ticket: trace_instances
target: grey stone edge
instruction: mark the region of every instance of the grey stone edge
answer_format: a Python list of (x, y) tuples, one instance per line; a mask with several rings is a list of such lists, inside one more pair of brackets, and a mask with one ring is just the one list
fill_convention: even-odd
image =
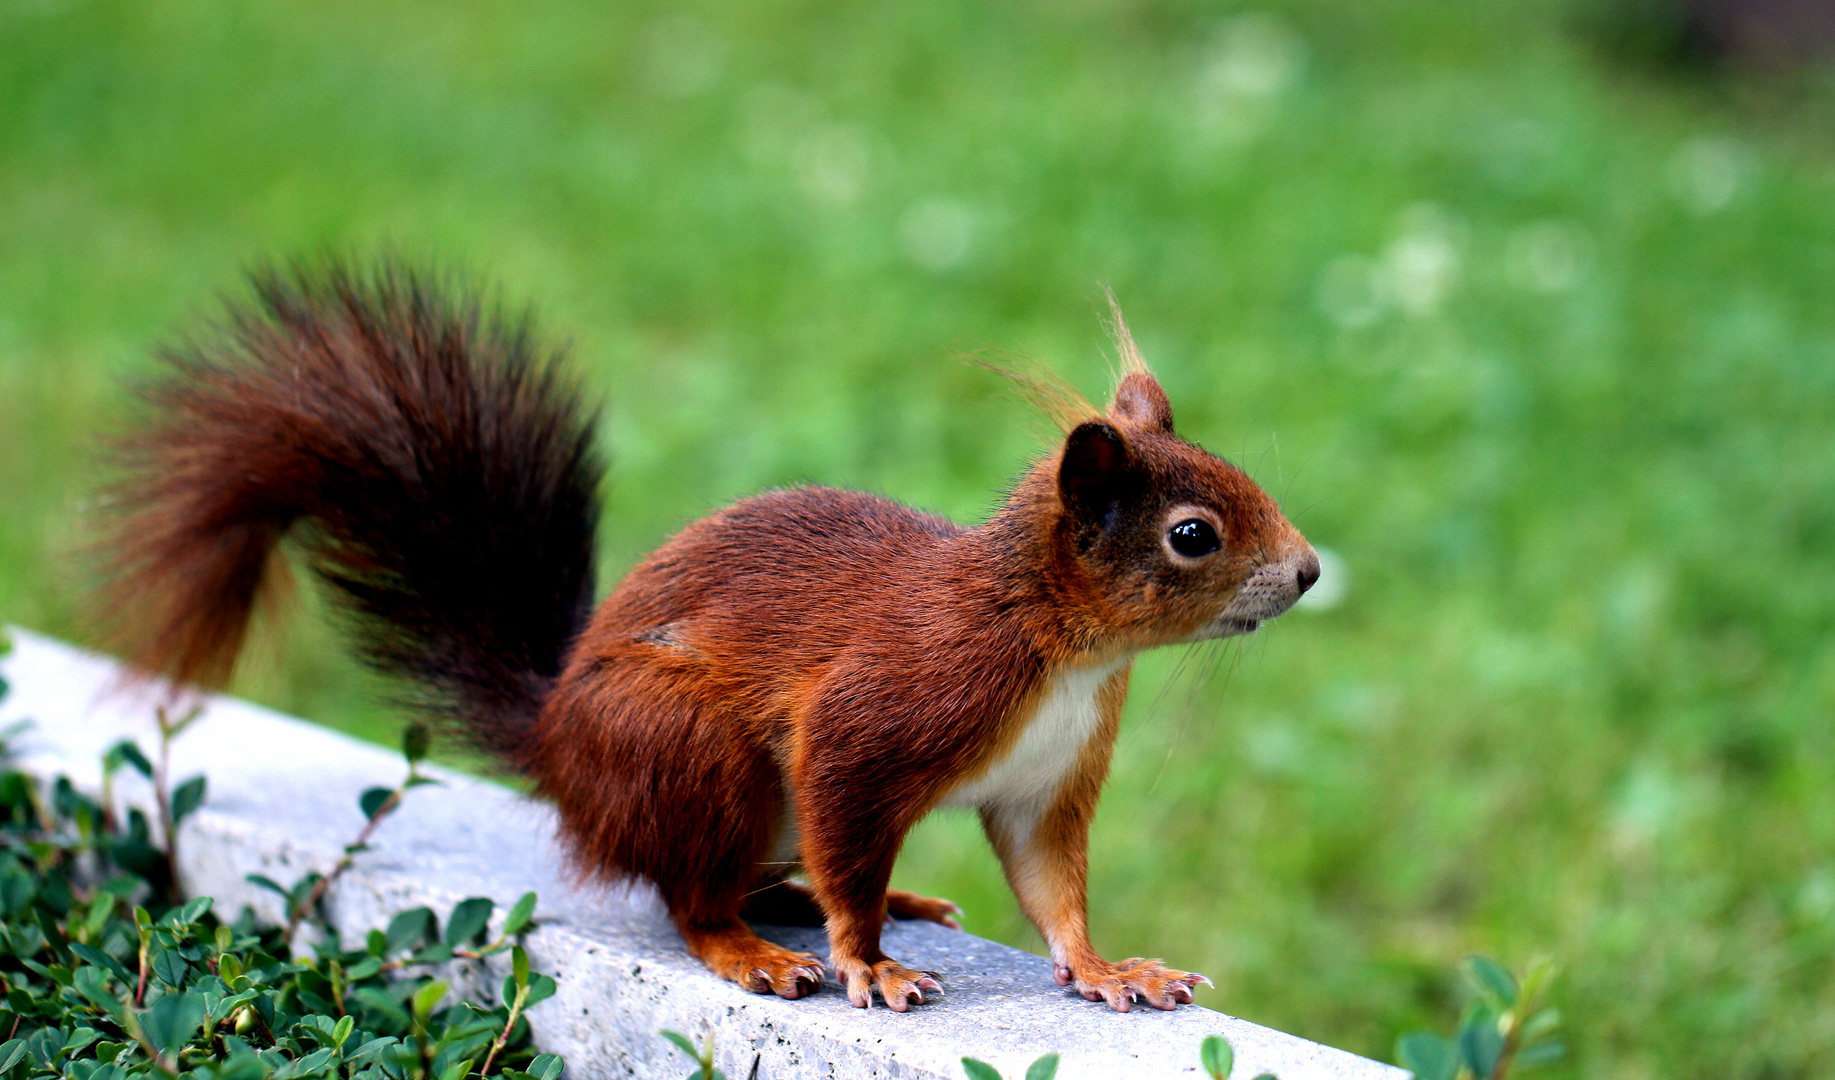
[[(692, 958), (648, 891), (583, 886), (570, 878), (555, 842), (552, 810), (498, 783), (431, 768), (442, 784), (414, 789), (326, 899), (329, 918), (346, 940), (353, 942), (403, 908), (425, 904), (443, 914), (465, 896), (492, 896), (501, 915), (527, 889), (539, 891), (538, 925), (526, 942), (532, 965), (558, 979), (559, 992), (529, 1014), (538, 1046), (566, 1057), (570, 1079), (685, 1076), (688, 1059), (656, 1034), (666, 1028), (715, 1040), (717, 1064), (731, 1080), (790, 1080), (794, 1078), (962, 1078), (961, 1056), (976, 1056), (1016, 1079), (1042, 1053), (1057, 1051), (1064, 1080), (1201, 1076), (1197, 1051), (1204, 1036), (1223, 1034), (1235, 1049), (1235, 1080), (1273, 1073), (1282, 1080), (1404, 1080), (1405, 1071), (1203, 1008), (1116, 1013), (1055, 987), (1044, 958), (931, 924), (901, 923), (887, 933), (886, 951), (917, 968), (943, 973), (942, 998), (905, 1014), (852, 1008), (833, 984), (801, 1002), (750, 994), (711, 975)], [(230, 697), (199, 698), (206, 711), (172, 747), (173, 781), (208, 775), (207, 802), (183, 824), (179, 838), (183, 884), (193, 895), (211, 895), (227, 915), (247, 905), (271, 919), (281, 915), (278, 898), (244, 881), (253, 872), (287, 883), (332, 866), (363, 823), (356, 798), (364, 788), (398, 784), (405, 766), (395, 753)], [(0, 665), (13, 691), (0, 702), (0, 724), (28, 718), (34, 725), (16, 740), (21, 767), (43, 778), (63, 774), (92, 791), (99, 787), (101, 754), (117, 739), (133, 736), (151, 753), (157, 744), (150, 691), (123, 691), (115, 662), (25, 630), (9, 629), (15, 650)], [(450, 965), (455, 989), (492, 1001), (508, 964), (499, 957)], [(766, 929), (766, 936), (787, 946), (826, 953), (821, 931)], [(134, 774), (118, 782), (123, 802), (150, 806), (150, 792)]]

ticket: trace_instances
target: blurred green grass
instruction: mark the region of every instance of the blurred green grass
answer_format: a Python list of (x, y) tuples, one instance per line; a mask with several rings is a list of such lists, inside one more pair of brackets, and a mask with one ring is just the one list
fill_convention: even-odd
[[(1144, 660), (1092, 848), (1091, 923), (1108, 956), (1161, 955), (1216, 979), (1201, 1003), (1387, 1060), (1398, 1032), (1453, 1022), (1462, 955), (1558, 956), (1575, 1077), (1813, 1077), (1835, 1072), (1835, 617), (1835, 169), (1824, 80), (1694, 82), (1616, 68), (1573, 34), (1567, 4), (1293, 0), (1251, 8), (1159, 0), (1014, 3), (460, 3), (272, 5), (7, 0), (0, 26), (0, 618), (81, 639), (79, 520), (128, 377), (256, 259), (387, 246), (468, 266), (539, 307), (607, 398), (612, 472), (603, 548), (605, 581), (683, 522), (758, 488), (807, 480), (867, 488), (964, 519), (978, 518), (1039, 447), (1038, 426), (958, 354), (997, 345), (1052, 362), (1094, 395), (1108, 378), (1096, 308), (1100, 282), (1114, 286), (1188, 433), (1247, 466), (1350, 572), (1341, 606), (1293, 615), (1231, 648)], [(251, 663), (239, 690), (278, 707), (384, 739), (392, 723), (319, 620), (294, 618), (284, 646)], [(912, 837), (898, 883), (962, 900), (973, 930), (1036, 948), (971, 820), (945, 815)]]

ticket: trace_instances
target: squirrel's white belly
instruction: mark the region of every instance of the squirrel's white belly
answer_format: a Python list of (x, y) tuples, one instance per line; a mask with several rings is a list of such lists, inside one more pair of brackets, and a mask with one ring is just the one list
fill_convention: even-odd
[(944, 805), (973, 807), (1028, 804), (1042, 805), (1056, 793), (1076, 765), (1082, 751), (1102, 720), (1097, 695), (1104, 683), (1126, 663), (1126, 658), (1103, 664), (1069, 668), (1055, 676), (1013, 746), (987, 770), (954, 789), (944, 800)]

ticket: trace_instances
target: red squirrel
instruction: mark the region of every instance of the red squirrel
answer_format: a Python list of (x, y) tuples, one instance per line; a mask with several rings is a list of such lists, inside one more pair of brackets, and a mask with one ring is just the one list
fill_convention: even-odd
[(1163, 1010), (1189, 1001), (1201, 976), (1140, 958), (1110, 964), (1093, 951), (1086, 927), (1086, 843), (1136, 653), (1157, 646), (1245, 634), (1291, 607), (1320, 574), (1316, 553), (1245, 472), (1175, 435), (1171, 406), (1115, 313), (1123, 370), (1109, 407), (1098, 411), (1059, 383), (1039, 384), (1065, 434), (1055, 450), (1023, 475), (988, 522), (971, 529), (866, 493), (802, 486), (745, 499), (689, 525), (640, 562), (596, 608), (591, 599), (599, 486), (594, 410), (524, 315), (496, 309), (442, 279), (388, 261), (366, 270), (340, 265), (258, 273), (254, 297), (209, 332), (164, 352), (166, 374), (146, 388), (153, 416), (124, 440), (102, 603), (131, 662), (184, 683), (219, 685), (232, 671), (253, 611), (286, 571), (277, 547), (285, 536), (337, 599), (359, 655), (409, 687), (415, 707), (467, 733), (552, 799), (570, 855), (590, 878), (652, 882), (691, 952), (716, 974), (757, 992), (798, 999), (823, 985), (824, 961), (763, 941), (747, 923), (826, 925), (833, 974), (855, 1006), (906, 1010), (940, 983), (880, 951), (888, 914), (955, 924), (956, 905), (887, 887), (906, 832), (939, 805), (975, 808), (1021, 906), (1048, 943), (1057, 983), (1125, 1012), (1136, 998)]

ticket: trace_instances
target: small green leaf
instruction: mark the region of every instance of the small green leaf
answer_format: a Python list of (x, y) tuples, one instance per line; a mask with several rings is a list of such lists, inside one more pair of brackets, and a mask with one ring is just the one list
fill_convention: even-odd
[(235, 954), (225, 953), (218, 960), (218, 976), (227, 984), (233, 985), (236, 979), (244, 973), (241, 962)]
[(1025, 1075), (1025, 1080), (1054, 1080), (1059, 1064), (1059, 1055), (1054, 1052), (1045, 1054), (1033, 1062), (1029, 1067)]
[(353, 1032), (355, 1024), (355, 1018), (349, 1015), (345, 1015), (336, 1024), (331, 1034), (335, 1045), (341, 1048)]
[(1467, 958), (1468, 967), (1473, 981), (1480, 990), (1495, 997), (1504, 1009), (1513, 1006), (1517, 1001), (1519, 986), (1514, 976), (1501, 965), (1485, 956), (1474, 954)]
[(245, 882), (273, 892), (290, 901), (291, 897), (289, 890), (265, 875), (259, 874), (249, 874), (244, 877)]
[(1529, 1046), (1518, 1053), (1513, 1060), (1514, 1067), (1531, 1068), (1549, 1064), (1559, 1060), (1565, 1055), (1566, 1047), (1561, 1039), (1552, 1039)]
[(1541, 1010), (1531, 1017), (1523, 1026), (1521, 1038), (1524, 1043), (1530, 1042), (1556, 1029), (1560, 1023), (1560, 1013), (1557, 1008), (1550, 1007)]
[(999, 1072), (990, 1065), (975, 1058), (963, 1057), (961, 1062), (965, 1072), (970, 1080), (1002, 1080)]
[(522, 895), (513, 906), (505, 921), (503, 933), (507, 937), (512, 937), (525, 931), (533, 923), (533, 916), (537, 903), (537, 893), (530, 891)]
[(515, 986), (520, 989), (528, 985), (529, 977), (529, 963), (525, 950), (519, 946), (512, 950), (512, 975)]
[(53, 965), (47, 966), (29, 958), (21, 958), (21, 964), (29, 969), (52, 980), (62, 986), (68, 987), (72, 985), (73, 977), (70, 969), (59, 965)]
[(449, 986), (444, 980), (435, 980), (428, 983), (415, 992), (412, 999), (413, 1014), (424, 1022), (443, 998), (448, 994)]
[(409, 962), (419, 964), (426, 964), (443, 963), (453, 959), (454, 954), (453, 947), (443, 942), (438, 942), (416, 951), (409, 958)]
[(151, 1043), (170, 1056), (186, 1044), (205, 1020), (206, 1010), (200, 994), (174, 993), (160, 997), (140, 1018), (142, 1028)]
[(27, 1051), (26, 1040), (14, 1038), (0, 1045), (0, 1072), (8, 1072), (23, 1059)]
[(393, 1025), (398, 1028), (407, 1028), (410, 1023), (410, 1018), (399, 1002), (394, 999), (388, 992), (376, 987), (362, 987), (354, 991), (354, 997), (373, 1010), (381, 1014)]
[[(231, 1051), (226, 1061), (216, 1072), (216, 1080), (266, 1080), (271, 1071), (258, 1056), (244, 1046)], [(228, 1036), (225, 1040), (226, 1044), (236, 1037)], [(100, 1080), (92, 1075), (91, 1080)]]
[(1503, 1048), (1503, 1037), (1498, 1029), (1497, 1018), (1489, 1009), (1477, 1008), (1463, 1021), (1458, 1036), (1459, 1053), (1465, 1064), (1477, 1077), (1489, 1077)]
[(122, 964), (112, 956), (92, 946), (82, 943), (71, 943), (70, 948), (74, 955), (93, 965), (97, 965), (113, 975), (125, 984), (133, 982), (133, 978)]
[(374, 956), (367, 956), (366, 958), (351, 966), (346, 972), (347, 979), (352, 982), (357, 982), (372, 977), (380, 972), (382, 965), (382, 960)]
[(359, 800), (360, 809), (366, 820), (373, 820), (381, 809), (395, 793), (393, 789), (382, 787), (371, 787), (362, 793)]
[(108, 988), (108, 978), (104, 969), (93, 966), (84, 966), (73, 971), (70, 983), (77, 992), (95, 1006), (113, 1015), (121, 1014), (122, 1004)]
[(206, 896), (195, 898), (189, 901), (173, 915), (167, 921), (179, 927), (185, 927), (198, 922), (213, 907), (213, 898)]
[(346, 1058), (347, 1061), (355, 1062), (362, 1059), (374, 1056), (400, 1043), (398, 1038), (390, 1036), (369, 1039)]
[(181, 989), (190, 972), (190, 967), (176, 949), (167, 948), (154, 954), (150, 965), (155, 975), (160, 981), (173, 990)]
[(699, 1061), (699, 1051), (687, 1037), (678, 1032), (671, 1030), (661, 1030), (660, 1035), (672, 1043), (695, 1060)]
[(38, 892), (38, 880), (15, 860), (7, 859), (0, 866), (0, 903), (6, 912), (20, 912)]
[(1453, 1048), (1445, 1039), (1431, 1032), (1417, 1031), (1405, 1035), (1398, 1041), (1397, 1054), (1400, 1064), (1415, 1074), (1417, 1080), (1453, 1080), (1458, 1069), (1458, 1060)]
[(113, 916), (115, 905), (112, 895), (104, 893), (96, 898), (86, 917), (82, 921), (83, 936), (93, 939), (98, 939)]
[(112, 756), (117, 756), (149, 780), (153, 777), (154, 770), (150, 761), (132, 740), (122, 740), (114, 745), (108, 753)]
[(554, 979), (548, 975), (536, 973), (530, 977), (528, 996), (525, 1002), (525, 1007), (530, 1007), (553, 996), (558, 988)]
[(117, 837), (109, 844), (111, 857), (116, 864), (133, 873), (143, 876), (151, 876), (159, 873), (165, 864), (165, 854), (142, 840)]
[(425, 758), (431, 744), (431, 734), (429, 728), (424, 724), (416, 722), (408, 725), (403, 733), (402, 748), (404, 755), (410, 764), (416, 764)]
[(1203, 1039), (1200, 1049), (1201, 1065), (1213, 1080), (1225, 1080), (1233, 1068), (1233, 1050), (1228, 1042), (1221, 1036), (1214, 1035)]
[[(67, 1054), (82, 1049), (101, 1038), (102, 1033), (91, 1027), (83, 1026), (75, 1029), (65, 1041), (64, 1050)], [(0, 1067), (0, 1072), (5, 1072), (4, 1067)]]
[(397, 913), (391, 921), (386, 931), (386, 954), (390, 955), (420, 944), (426, 937), (434, 921), (433, 913), (427, 907), (418, 907)]
[(482, 938), (494, 909), (494, 902), (489, 898), (476, 897), (467, 899), (456, 905), (447, 920), (444, 939), (447, 944), (455, 948)]
[(564, 1060), (555, 1054), (540, 1054), (533, 1059), (528, 1067), (527, 1072), (538, 1080), (558, 1080), (564, 1070)]
[(197, 776), (183, 783), (173, 792), (171, 802), (171, 812), (174, 825), (180, 823), (204, 801), (207, 788), (207, 777)]

